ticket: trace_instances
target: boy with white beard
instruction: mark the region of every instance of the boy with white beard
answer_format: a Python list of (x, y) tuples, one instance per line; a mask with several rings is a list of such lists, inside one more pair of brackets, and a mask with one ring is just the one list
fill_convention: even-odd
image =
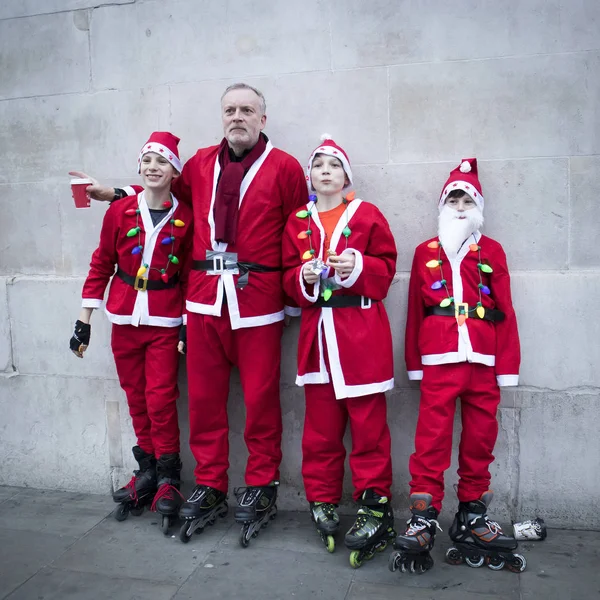
[(489, 470), (498, 431), (496, 415), (500, 399), (499, 386), (517, 386), (520, 352), (516, 318), (512, 304), (509, 275), (505, 253), (499, 243), (481, 234), (484, 201), (477, 171), (477, 160), (464, 159), (450, 174), (439, 199), (439, 236), (416, 247), (410, 278), (405, 350), (409, 380), (421, 380), (421, 395), (414, 454), (410, 458), (411, 518), (405, 533), (397, 537), (389, 566), (392, 571), (424, 572), (433, 566), (432, 550), (444, 493), (444, 473), (451, 463), (453, 423), (457, 396), (461, 399), (462, 434), (459, 450), (458, 489), (459, 507), (449, 533), (455, 546), (446, 553), (447, 562), (478, 567), (485, 563), (494, 571), (505, 567), (516, 572), (524, 571), (526, 565), (524, 557), (512, 552), (518, 545), (513, 538), (505, 536), (498, 524), (488, 519), (487, 508), (493, 496), (489, 488), (491, 478)]

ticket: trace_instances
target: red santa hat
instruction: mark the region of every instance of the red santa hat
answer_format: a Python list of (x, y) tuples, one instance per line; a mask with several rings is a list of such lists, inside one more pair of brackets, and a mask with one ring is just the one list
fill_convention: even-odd
[(322, 154), (334, 157), (339, 159), (348, 178), (349, 183), (346, 188), (351, 186), (353, 182), (352, 176), (352, 172), (349, 159), (345, 151), (332, 140), (332, 136), (325, 132), (321, 137), (321, 144), (312, 153), (309, 159), (306, 178), (309, 189), (310, 191), (311, 187), (310, 174), (313, 162), (317, 154)]
[(146, 143), (140, 151), (138, 159), (138, 174), (140, 173), (142, 157), (146, 154), (152, 152), (161, 155), (172, 164), (175, 169), (180, 173), (182, 172), (182, 166), (178, 151), (179, 138), (169, 132), (153, 132)]
[(452, 171), (442, 190), (439, 202), (439, 210), (441, 211), (448, 195), (455, 190), (462, 190), (471, 196), (480, 210), (483, 211), (484, 205), (484, 199), (480, 182), (478, 178), (477, 158), (468, 158), (462, 160), (460, 164)]

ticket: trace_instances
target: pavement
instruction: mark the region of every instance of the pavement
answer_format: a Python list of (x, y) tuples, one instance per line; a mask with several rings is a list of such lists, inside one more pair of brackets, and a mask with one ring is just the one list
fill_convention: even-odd
[[(348, 553), (340, 536), (337, 550), (328, 555), (306, 513), (280, 511), (276, 520), (244, 549), (238, 544), (239, 526), (234, 522), (233, 511), (184, 545), (178, 538), (178, 526), (169, 537), (162, 534), (160, 519), (151, 511), (119, 523), (110, 515), (115, 506), (110, 496), (103, 496), (0, 486), (0, 598), (14, 600), (61, 600), (74, 599), (147, 600), (310, 599), (339, 600), (584, 600), (600, 598), (600, 533), (550, 529), (546, 541), (521, 543), (518, 550), (527, 558), (528, 568), (523, 574), (445, 564), (443, 555), (450, 544), (446, 534), (437, 534), (434, 569), (421, 576), (389, 572), (387, 550), (355, 570), (348, 565)], [(342, 516), (342, 531), (350, 526), (353, 516)], [(445, 532), (450, 523), (441, 521)]]

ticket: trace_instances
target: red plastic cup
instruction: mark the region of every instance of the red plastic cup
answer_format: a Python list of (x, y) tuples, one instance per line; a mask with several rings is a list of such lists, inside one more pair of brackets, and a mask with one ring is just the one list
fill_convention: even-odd
[(75, 208), (90, 208), (90, 200), (86, 192), (86, 188), (93, 183), (91, 179), (85, 178), (78, 178), (74, 179), (71, 179), (71, 184), (72, 194), (75, 204)]

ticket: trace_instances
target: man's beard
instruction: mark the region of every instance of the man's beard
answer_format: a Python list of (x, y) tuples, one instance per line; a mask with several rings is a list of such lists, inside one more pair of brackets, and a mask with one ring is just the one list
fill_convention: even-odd
[[(484, 221), (483, 215), (480, 209), (476, 207), (461, 213), (445, 204), (438, 217), (438, 233), (440, 241), (446, 253), (457, 254), (463, 244), (471, 234), (478, 230), (482, 225)], [(463, 216), (467, 218), (461, 219), (457, 217)]]

